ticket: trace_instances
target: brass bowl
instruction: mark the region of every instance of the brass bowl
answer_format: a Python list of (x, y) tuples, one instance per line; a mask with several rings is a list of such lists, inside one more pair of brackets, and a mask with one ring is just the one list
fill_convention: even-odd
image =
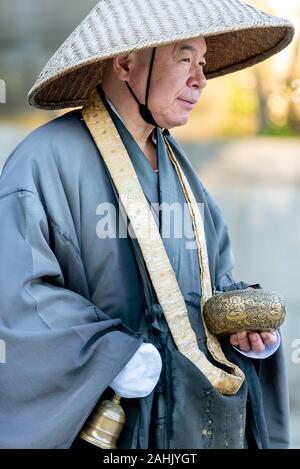
[(277, 329), (283, 322), (285, 318), (285, 304), (283, 298), (275, 292), (259, 289), (248, 288), (243, 290), (237, 290), (226, 292), (218, 292), (205, 303), (203, 310), (203, 314), (205, 322), (209, 330), (217, 335), (226, 335), (245, 330), (248, 331), (267, 331), (271, 329)]

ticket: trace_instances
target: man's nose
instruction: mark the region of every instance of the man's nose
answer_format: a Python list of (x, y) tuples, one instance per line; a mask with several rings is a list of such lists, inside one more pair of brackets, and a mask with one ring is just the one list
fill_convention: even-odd
[(193, 87), (194, 87), (201, 90), (205, 88), (207, 84), (207, 80), (204, 73), (203, 68), (203, 66), (199, 66), (194, 72), (192, 76), (188, 79), (188, 86)]

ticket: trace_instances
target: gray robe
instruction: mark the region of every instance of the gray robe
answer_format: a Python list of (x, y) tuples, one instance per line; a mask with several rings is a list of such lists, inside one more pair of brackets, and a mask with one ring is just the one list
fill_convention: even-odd
[[(105, 166), (82, 118), (77, 109), (33, 131), (14, 151), (6, 163), (0, 181), (0, 338), (6, 343), (6, 363), (0, 365), (0, 448), (69, 448), (100, 397), (137, 349), (144, 338), (139, 327), (144, 318), (145, 302), (141, 278), (129, 238), (110, 238), (100, 239), (96, 229), (100, 219), (97, 209), (99, 204), (108, 203), (119, 208)], [(243, 288), (244, 283), (235, 284), (232, 276), (233, 260), (228, 234), (219, 209), (201, 183), (180, 146), (169, 136), (170, 143), (188, 179), (197, 200), (205, 205), (205, 226), (212, 283), (216, 289)], [(288, 443), (288, 410), (285, 371), (281, 346), (274, 355), (258, 364), (271, 447), (286, 447)], [(162, 144), (162, 136), (158, 130), (159, 180), (131, 136), (123, 128), (123, 137), (149, 202), (183, 200)], [(164, 242), (183, 294), (188, 304), (201, 294), (198, 281), (199, 269), (193, 252), (183, 249), (181, 240), (169, 238)], [(196, 331), (200, 348), (205, 351), (205, 337), (195, 308), (189, 308), (191, 324)], [(161, 226), (164, 222), (162, 213)]]

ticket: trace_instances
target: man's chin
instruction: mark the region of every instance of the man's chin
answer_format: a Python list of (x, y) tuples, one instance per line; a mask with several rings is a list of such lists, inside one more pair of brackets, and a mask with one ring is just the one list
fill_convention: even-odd
[(187, 124), (189, 117), (189, 115), (187, 114), (183, 116), (182, 116), (176, 120), (176, 123), (175, 121), (173, 127), (183, 126), (183, 125)]
[(172, 121), (167, 123), (167, 124), (161, 126), (161, 127), (169, 130), (176, 127), (185, 125), (188, 121), (189, 117), (189, 114), (185, 114), (180, 116), (179, 116), (176, 118), (172, 119)]

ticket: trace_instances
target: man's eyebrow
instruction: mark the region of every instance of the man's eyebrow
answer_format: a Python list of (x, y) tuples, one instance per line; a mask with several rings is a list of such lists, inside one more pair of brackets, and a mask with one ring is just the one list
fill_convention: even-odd
[[(185, 44), (184, 44), (180, 46), (180, 51), (183, 51), (188, 50), (194, 52), (198, 52), (197, 48), (191, 45)], [(204, 58), (207, 52), (207, 49), (203, 55)]]

